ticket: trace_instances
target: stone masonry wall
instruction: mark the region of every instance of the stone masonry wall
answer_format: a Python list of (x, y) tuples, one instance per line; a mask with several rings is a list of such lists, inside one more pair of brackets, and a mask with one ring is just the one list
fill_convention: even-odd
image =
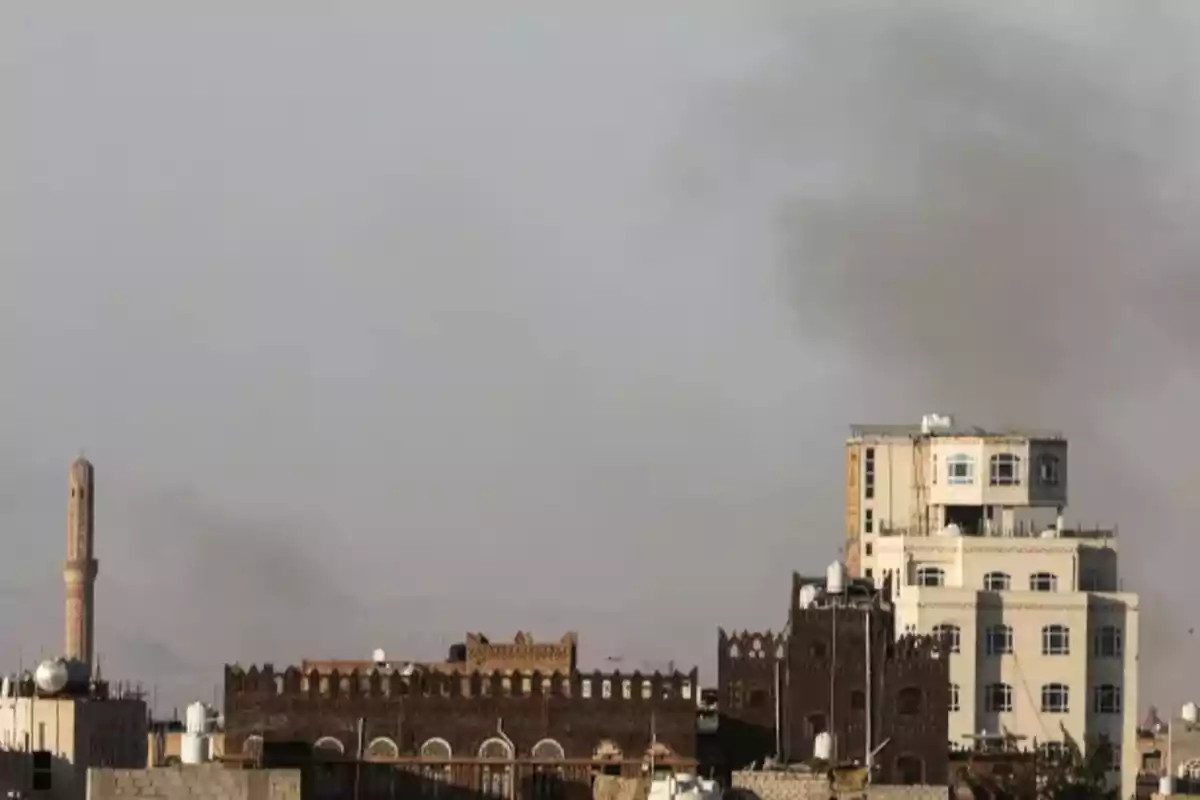
[(87, 776), (87, 800), (122, 800), (126, 798), (152, 798), (156, 800), (301, 800), (301, 776), (299, 770), (283, 769), (259, 770), (238, 770), (211, 763), (139, 770), (133, 769), (89, 769)]
[(888, 785), (873, 785), (864, 791), (835, 791), (825, 776), (802, 773), (740, 771), (733, 773), (732, 785), (735, 790), (739, 790), (747, 800), (827, 800), (834, 798), (840, 800), (948, 800), (950, 793), (948, 787), (924, 785), (914, 786)]

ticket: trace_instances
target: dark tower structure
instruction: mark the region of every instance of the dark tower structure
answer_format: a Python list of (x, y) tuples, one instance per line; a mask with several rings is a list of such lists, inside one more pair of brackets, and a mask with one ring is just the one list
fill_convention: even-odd
[(99, 564), (95, 558), (94, 499), (94, 467), (81, 456), (71, 464), (69, 471), (69, 487), (66, 561), (63, 570), (65, 589), (65, 656), (68, 661), (92, 669), (94, 654), (94, 626), (95, 612), (94, 589)]

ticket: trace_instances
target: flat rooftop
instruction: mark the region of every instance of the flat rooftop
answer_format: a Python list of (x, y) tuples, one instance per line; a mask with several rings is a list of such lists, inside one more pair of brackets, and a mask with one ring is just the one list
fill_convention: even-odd
[(935, 428), (926, 431), (920, 423), (915, 424), (851, 424), (851, 439), (884, 438), (955, 437), (1008, 438), (1038, 440), (1065, 440), (1065, 436), (1060, 431), (1025, 428), (987, 428), (973, 425), (953, 424), (949, 427)]

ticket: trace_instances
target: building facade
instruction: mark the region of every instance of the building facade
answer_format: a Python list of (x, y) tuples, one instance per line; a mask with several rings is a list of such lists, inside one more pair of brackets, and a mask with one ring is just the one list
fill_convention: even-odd
[(86, 772), (91, 767), (142, 768), (147, 764), (147, 705), (140, 698), (60, 696), (37, 697), (31, 687), (23, 696), (0, 697), (0, 750), (6, 755), (0, 761), (3, 771), (0, 782), (15, 790), (27, 793), (32, 789), (36, 750), (48, 753), (50, 788), (36, 793), (48, 800), (82, 800), (86, 793)]
[(889, 588), (899, 632), (945, 636), (950, 648), (949, 734), (952, 744), (962, 747), (982, 731), (1008, 734), (1026, 745), (1054, 749), (1073, 741), (1087, 747), (1106, 739), (1114, 751), (1112, 777), (1126, 797), (1134, 794), (1137, 772), (1138, 596), (1120, 590), (1115, 531), (1069, 529), (1062, 518), (1067, 504), (1067, 441), (1060, 435), (959, 429), (947, 418), (929, 414), (920, 426), (858, 426), (847, 444), (848, 499), (846, 545), (859, 574)]
[(785, 762), (806, 761), (814, 756), (818, 734), (831, 734), (831, 761), (873, 761), (875, 783), (944, 784), (947, 780), (948, 659), (939, 651), (940, 642), (928, 636), (894, 636), (894, 612), (888, 593), (876, 590), (868, 581), (850, 581), (841, 591), (830, 587), (829, 582), (794, 575), (788, 627), (784, 634), (719, 631), (718, 678), (721, 697), (720, 737), (730, 771), (772, 757)]
[[(313, 670), (227, 667), (225, 677), (225, 752), (260, 759), (267, 766), (367, 761), (385, 769), (416, 760), (427, 780), (507, 797), (524, 770), (542, 775), (539, 779), (567, 780), (567, 762), (575, 782), (602, 774), (636, 774), (658, 762), (695, 763), (698, 671), (660, 675), (610, 673), (494, 671), (486, 674), (448, 669), (427, 669), (408, 665), (373, 664), (370, 671), (328, 672)], [(399, 796), (387, 773), (376, 768), (368, 796)], [(335, 796), (346, 787), (333, 784), (314, 786), (316, 796)], [(270, 752), (290, 753), (288, 764), (270, 759)], [(432, 792), (408, 786), (403, 796), (421, 796)], [(534, 796), (557, 796), (553, 790), (538, 790)]]

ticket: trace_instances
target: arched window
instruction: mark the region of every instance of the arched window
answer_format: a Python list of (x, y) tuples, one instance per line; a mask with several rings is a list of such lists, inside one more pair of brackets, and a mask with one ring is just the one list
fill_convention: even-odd
[(951, 653), (959, 653), (961, 644), (961, 632), (959, 626), (947, 623), (935, 626), (932, 631), (932, 635), (946, 646)]
[(1043, 686), (1041, 692), (1041, 712), (1046, 713), (1067, 713), (1069, 709), (1069, 690), (1066, 685), (1059, 683), (1051, 683)]
[(1101, 684), (1093, 688), (1093, 712), (1097, 714), (1120, 714), (1122, 709), (1122, 698), (1121, 687), (1113, 684)]
[(960, 688), (958, 684), (952, 683), (949, 684), (948, 709), (951, 712), (956, 712), (960, 710)]
[(1095, 633), (1093, 649), (1094, 656), (1100, 658), (1120, 658), (1123, 654), (1122, 630), (1115, 626), (1103, 626)]
[(987, 628), (985, 633), (986, 653), (990, 655), (1004, 655), (1013, 653), (1013, 633), (1011, 627), (1002, 623), (992, 625)]
[(452, 769), (450, 762), (452, 755), (452, 750), (448, 742), (441, 738), (431, 738), (424, 742), (419, 750), (421, 758), (435, 763), (424, 763), (421, 768), (421, 774), (428, 783), (444, 784), (450, 782)]
[(975, 461), (970, 455), (959, 453), (946, 458), (947, 472), (947, 483), (954, 485), (968, 485), (974, 482)]
[(988, 572), (984, 577), (984, 591), (1006, 591), (1010, 589), (1011, 583), (1011, 578), (1009, 574), (998, 571)]
[(326, 736), (318, 739), (313, 746), (314, 754), (314, 758), (318, 760), (335, 759), (344, 755), (344, 745), (339, 739), (330, 736)]
[(243, 755), (257, 762), (261, 758), (263, 745), (263, 738), (259, 735), (250, 735), (244, 741), (241, 751)]
[(923, 565), (918, 568), (916, 574), (916, 585), (924, 587), (934, 587), (943, 586), (945, 582), (945, 574), (943, 569), (939, 567), (930, 565)]
[(512, 768), (513, 751), (511, 745), (503, 739), (494, 737), (485, 741), (480, 747), (477, 755), (484, 763), (481, 769), (481, 787), (484, 797), (507, 798), (511, 795), (512, 781)]
[(1019, 486), (1021, 482), (1020, 477), (1020, 467), (1021, 459), (1013, 453), (999, 453), (990, 457), (990, 486)]
[(365, 755), (367, 760), (392, 760), (398, 758), (399, 754), (399, 749), (395, 742), (391, 739), (386, 737), (379, 737), (372, 740), (368, 746)]
[(553, 739), (547, 738), (536, 743), (531, 750), (532, 759), (546, 761), (561, 761), (565, 759), (565, 753), (564, 749), (560, 743)]
[(993, 683), (985, 687), (985, 710), (994, 713), (1012, 712), (1013, 691), (1010, 685), (1003, 683)]
[(1030, 576), (1030, 591), (1045, 592), (1055, 592), (1057, 589), (1057, 577), (1053, 573), (1045, 572), (1039, 572)]
[(1060, 461), (1058, 457), (1050, 454), (1042, 454), (1037, 458), (1038, 470), (1038, 479), (1040, 484), (1046, 486), (1055, 486), (1059, 485), (1060, 479)]
[(896, 783), (903, 785), (920, 785), (924, 783), (924, 766), (921, 758), (910, 755), (904, 755), (896, 758)]
[(1042, 627), (1042, 655), (1070, 655), (1070, 632), (1066, 626), (1055, 624)]
[(921, 713), (923, 698), (921, 688), (914, 686), (909, 686), (900, 690), (897, 696), (897, 713), (904, 715), (915, 715)]

